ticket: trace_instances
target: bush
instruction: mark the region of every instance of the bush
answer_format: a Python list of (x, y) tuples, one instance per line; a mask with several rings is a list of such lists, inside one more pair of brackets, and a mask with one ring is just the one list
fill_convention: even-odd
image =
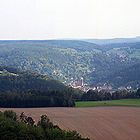
[(4, 111), (4, 116), (11, 119), (15, 121), (17, 120), (17, 116), (16, 113), (11, 110), (6, 110), (8, 111)]
[(19, 119), (17, 119), (17, 116), (15, 112), (11, 111), (5, 111), (2, 113), (1, 111), (0, 116), (0, 140), (90, 140), (88, 139), (83, 138), (75, 131), (67, 131), (61, 130), (58, 126), (54, 125), (53, 124), (46, 115), (42, 115), (39, 122), (38, 121), (37, 125), (31, 125), (22, 121)]

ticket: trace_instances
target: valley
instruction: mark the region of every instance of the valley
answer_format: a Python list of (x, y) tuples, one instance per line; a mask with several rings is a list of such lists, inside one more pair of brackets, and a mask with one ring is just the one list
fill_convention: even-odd
[[(47, 115), (53, 123), (55, 125), (49, 128), (47, 123), (45, 124), (48, 129), (41, 128), (48, 136), (49, 130), (52, 135), (59, 133), (59, 135), (54, 136), (54, 139), (61, 136), (60, 133), (63, 134), (63, 139), (69, 139), (69, 134), (77, 140), (78, 138), (83, 139), (89, 138), (92, 140), (123, 140), (138, 140), (140, 137), (140, 127), (139, 123), (140, 119), (140, 58), (140, 41), (136, 42), (132, 39), (134, 41), (126, 41), (121, 39), (119, 40), (30, 40), (0, 41), (0, 107), (0, 111), (11, 110), (15, 111), (19, 115), (23, 112), (28, 116), (34, 118), (37, 123), (42, 115)], [(1, 114), (2, 123), (5, 118), (7, 121), (13, 121), (6, 118)], [(25, 124), (20, 124), (19, 119), (13, 123), (20, 125), (27, 125)], [(32, 128), (34, 130), (36, 126), (28, 124), (27, 126)], [(39, 131), (40, 127), (41, 126), (37, 126)], [(71, 130), (77, 130), (74, 132)], [(43, 133), (41, 135), (45, 137)]]
[(0, 0), (0, 140), (140, 140), (140, 14), (140, 0)]
[[(22, 40), (8, 41), (0, 41), (0, 65), (3, 66), (13, 67), (17, 68), (21, 70), (27, 70), (31, 71), (50, 76), (51, 77), (62, 82), (66, 85), (71, 85), (69, 84), (79, 81), (82, 77), (85, 85), (91, 87), (91, 88), (100, 87), (102, 88), (105, 85), (114, 89), (121, 87), (128, 87), (135, 88), (139, 87), (140, 83), (139, 75), (140, 57), (140, 49), (139, 47), (140, 45), (138, 37), (137, 40), (135, 39), (122, 40), (118, 41), (114, 40), (108, 41), (99, 40), (97, 41), (93, 40), (92, 42), (88, 40), (30, 40), (26, 41)], [(133, 67), (132, 71), (128, 71), (130, 69)], [(133, 73), (133, 76), (130, 74)]]

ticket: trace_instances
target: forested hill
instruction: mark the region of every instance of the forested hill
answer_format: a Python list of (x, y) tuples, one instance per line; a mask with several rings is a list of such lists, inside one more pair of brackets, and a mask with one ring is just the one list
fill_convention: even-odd
[(68, 87), (58, 81), (55, 80), (45, 75), (37, 74), (36, 72), (22, 71), (12, 68), (0, 67), (0, 107), (53, 107), (60, 106), (58, 107), (64, 106), (71, 107), (75, 105), (74, 103), (74, 99), (75, 99), (79, 96), (81, 92)]
[[(110, 80), (108, 79), (104, 80), (105, 78), (109, 77), (113, 74), (124, 69), (126, 69), (140, 62), (140, 45), (139, 38), (135, 38), (133, 39), (123, 39), (101, 40), (92, 40), (92, 42), (86, 42), (90, 40), (30, 40), (0, 41), (0, 66), (5, 66), (17, 68), (21, 70), (25, 70), (34, 71), (38, 73), (47, 75), (54, 78), (54, 79), (58, 80), (67, 85), (70, 83), (78, 81), (82, 76), (85, 84), (96, 86), (102, 81), (106, 82)], [(111, 85), (115, 85), (113, 78)], [(122, 83), (122, 85), (127, 85), (127, 83)], [(127, 75), (129, 79), (130, 75)], [(121, 84), (116, 84), (119, 85)]]
[(23, 71), (18, 70), (13, 68), (4, 67), (0, 67), (0, 90), (1, 92), (8, 91), (13, 91), (20, 92), (32, 90), (40, 91), (41, 92), (55, 90), (65, 90), (67, 88), (64, 84), (60, 83), (60, 82), (48, 77), (49, 76), (39, 74), (35, 72)]
[(116, 44), (131, 43), (133, 43), (140, 42), (140, 37), (138, 36), (139, 37), (131, 38), (119, 38), (105, 39), (84, 39), (84, 41), (97, 44), (100, 45)]
[(50, 47), (54, 48), (52, 47), (65, 48), (71, 48), (81, 51), (90, 51), (95, 49), (99, 49), (100, 46), (94, 43), (86, 42), (87, 41), (75, 40), (1, 40), (0, 43), (2, 46), (5, 45), (8, 47), (8, 46), (12, 46), (13, 44), (17, 46), (17, 45), (22, 47), (22, 48), (30, 46), (28, 47), (30, 47), (34, 45), (34, 47), (40, 47), (38, 48), (45, 47)]
[(103, 79), (102, 78), (102, 82), (107, 82), (112, 83), (115, 85), (113, 86), (119, 87), (124, 86), (124, 87), (128, 86), (132, 86), (136, 88), (138, 88), (140, 84), (140, 63), (139, 63), (137, 64), (136, 64), (132, 66), (126, 68), (119, 71), (115, 72), (107, 77)]

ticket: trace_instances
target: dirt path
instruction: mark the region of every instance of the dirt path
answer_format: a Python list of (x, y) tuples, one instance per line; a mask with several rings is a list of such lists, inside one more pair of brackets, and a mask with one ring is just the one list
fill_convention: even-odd
[[(92, 108), (32, 108), (12, 109), (18, 113), (24, 112), (28, 115), (32, 116), (35, 120), (38, 120), (41, 114), (47, 114), (52, 121), (60, 126), (61, 128), (70, 130), (74, 130), (78, 131), (81, 135), (85, 137), (89, 137), (92, 140), (140, 140), (140, 108), (132, 107), (96, 107)], [(0, 109), (1, 110), (6, 110), (4, 109)]]

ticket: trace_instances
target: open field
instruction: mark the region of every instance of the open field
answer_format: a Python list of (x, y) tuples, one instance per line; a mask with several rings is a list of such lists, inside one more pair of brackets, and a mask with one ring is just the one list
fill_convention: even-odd
[[(81, 135), (85, 137), (89, 137), (92, 140), (140, 140), (140, 108), (138, 107), (92, 107), (88, 108), (27, 108), (11, 109), (19, 113), (24, 112), (28, 115), (33, 117), (36, 121), (38, 120), (41, 114), (47, 114), (52, 121), (56, 124), (58, 124), (61, 128), (69, 130), (77, 130)], [(1, 108), (0, 111), (7, 110), (8, 109)]]
[(140, 99), (120, 99), (122, 100), (118, 100), (104, 101), (82, 101), (76, 102), (76, 107), (90, 107), (105, 106), (129, 106), (140, 107)]

